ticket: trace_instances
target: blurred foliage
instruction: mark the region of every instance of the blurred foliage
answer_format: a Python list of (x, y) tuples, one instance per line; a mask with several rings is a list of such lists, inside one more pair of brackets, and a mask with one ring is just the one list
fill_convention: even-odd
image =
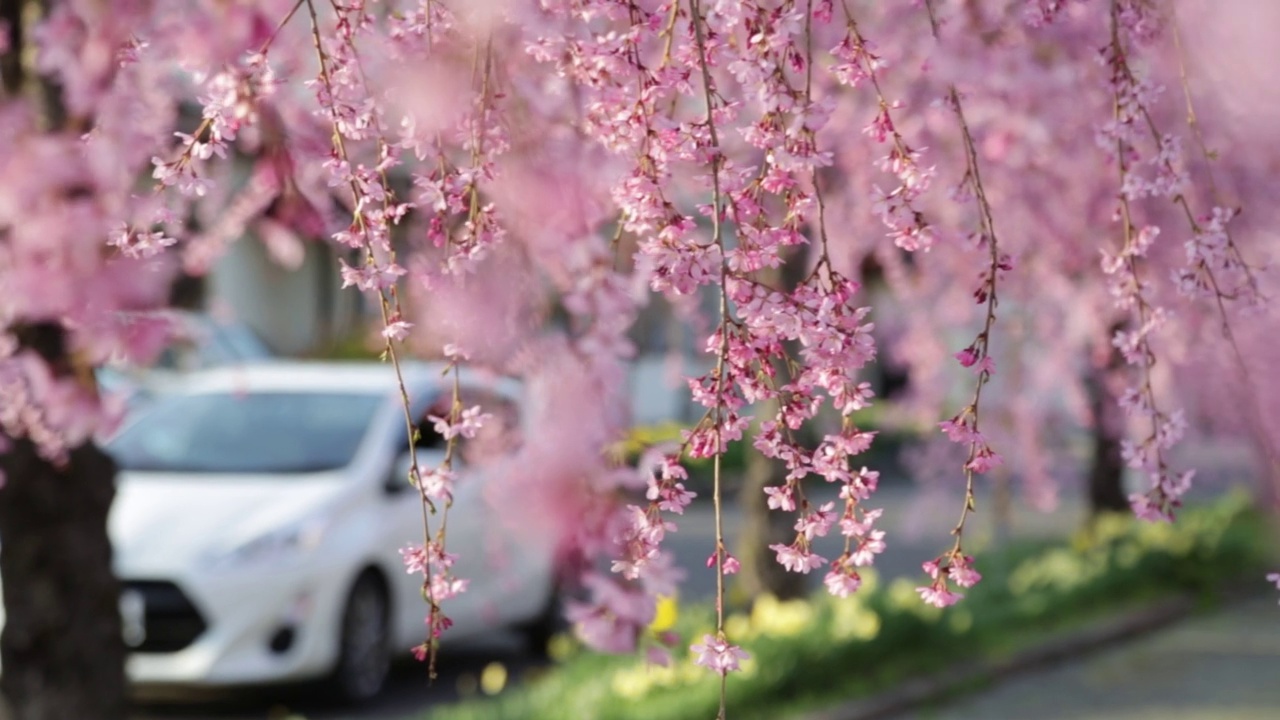
[(309, 359), (333, 361), (377, 361), (384, 349), (378, 333), (368, 328), (364, 328), (348, 334), (331, 342), (324, 347), (319, 348), (307, 355)]
[[(729, 705), (734, 718), (775, 718), (878, 692), (904, 679), (944, 669), (961, 660), (1000, 656), (1124, 608), (1187, 592), (1210, 603), (1223, 585), (1263, 569), (1272, 557), (1273, 537), (1267, 524), (1243, 495), (1236, 495), (1182, 512), (1176, 524), (1146, 524), (1125, 516), (1104, 517), (1065, 543), (1018, 544), (977, 558), (984, 580), (958, 605), (943, 611), (923, 604), (909, 579), (880, 584), (871, 570), (864, 574), (864, 587), (856, 596), (841, 600), (820, 593), (807, 600), (782, 602), (767, 596), (725, 618), (727, 635), (752, 655), (728, 681)], [(558, 665), (492, 699), (467, 701), (429, 712), (428, 720), (497, 720), (574, 718), (578, 720), (704, 720), (717, 714), (719, 678), (693, 662), (687, 646), (712, 628), (712, 611), (706, 603), (662, 610), (661, 625), (680, 637), (671, 667), (650, 666), (641, 657), (600, 655), (562, 636), (552, 644)]]

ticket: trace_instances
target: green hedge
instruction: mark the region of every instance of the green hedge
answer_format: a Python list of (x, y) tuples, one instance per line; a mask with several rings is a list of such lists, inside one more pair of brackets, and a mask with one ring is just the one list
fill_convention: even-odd
[[(761, 597), (750, 611), (730, 614), (725, 630), (752, 655), (742, 671), (728, 677), (728, 696), (734, 719), (769, 719), (876, 692), (903, 679), (942, 669), (961, 659), (996, 656), (1100, 615), (1177, 593), (1194, 593), (1208, 600), (1223, 583), (1264, 570), (1273, 542), (1268, 527), (1243, 496), (1231, 496), (1212, 504), (1185, 511), (1174, 525), (1141, 523), (1124, 516), (1106, 518), (1068, 543), (1017, 545), (977, 559), (985, 578), (960, 604), (944, 611), (921, 604), (912, 582), (904, 578), (883, 586), (868, 576), (862, 592), (844, 601), (823, 594), (789, 603)], [(563, 637), (558, 642), (559, 665), (496, 697), (438, 708), (424, 717), (433, 720), (561, 720), (677, 720), (714, 717), (718, 706), (718, 678), (699, 666), (682, 650), (711, 627), (711, 610), (704, 605), (682, 608), (674, 629), (683, 641), (672, 668), (651, 667), (635, 656), (610, 656), (584, 651)]]

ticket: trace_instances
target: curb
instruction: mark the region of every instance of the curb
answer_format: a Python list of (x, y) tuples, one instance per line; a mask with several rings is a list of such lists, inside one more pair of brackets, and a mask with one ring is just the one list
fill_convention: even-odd
[(852, 701), (823, 710), (800, 715), (796, 720), (881, 720), (930, 703), (975, 684), (1003, 680), (1037, 670), (1159, 630), (1191, 615), (1198, 605), (1192, 597), (1179, 597), (1100, 621), (1061, 638), (1055, 638), (1003, 658), (968, 662), (937, 674), (904, 682), (890, 690), (873, 697)]

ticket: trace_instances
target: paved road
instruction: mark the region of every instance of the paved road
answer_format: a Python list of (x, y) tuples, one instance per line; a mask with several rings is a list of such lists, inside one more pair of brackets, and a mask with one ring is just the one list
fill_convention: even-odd
[(374, 702), (354, 709), (334, 708), (318, 687), (311, 685), (269, 688), (221, 693), (187, 693), (164, 698), (150, 698), (143, 700), (133, 715), (137, 720), (303, 720), (409, 720), (435, 704), (453, 701), (465, 693), (474, 692), (479, 674), (490, 663), (500, 663), (513, 678), (545, 664), (527, 654), (517, 638), (497, 638), (486, 647), (470, 649), (464, 652), (441, 653), (439, 677), (432, 685), (427, 683), (425, 666), (410, 659), (395, 663), (386, 691)]
[(980, 695), (948, 703), (946, 707), (913, 713), (902, 720), (1275, 720), (1280, 717), (1280, 610), (1273, 595), (1230, 607), (1221, 613), (1187, 621), (1155, 635), (1052, 669), (1008, 681)]
[[(411, 717), (437, 703), (449, 702), (474, 685), (476, 677), (489, 662), (501, 662), (514, 678), (543, 664), (527, 654), (515, 638), (497, 638), (489, 646), (440, 657), (441, 676), (428, 688), (422, 665), (409, 661), (397, 667), (385, 695), (377, 702), (358, 711), (332, 709), (313, 687), (304, 686), (225, 694), (181, 695), (158, 702), (151, 698), (135, 712), (135, 720), (284, 720), (292, 714), (304, 716), (308, 720), (398, 720)], [(961, 500), (955, 492), (921, 500), (917, 489), (905, 483), (883, 484), (875, 502), (886, 510), (880, 526), (888, 531), (888, 547), (877, 566), (884, 578), (921, 575), (920, 563), (933, 557), (948, 546), (949, 532), (959, 513)], [(688, 575), (682, 589), (682, 599), (706, 599), (714, 595), (714, 573), (704, 565), (714, 546), (713, 511), (709, 504), (699, 503), (688, 509), (678, 532), (669, 535), (669, 546)], [(1050, 517), (1021, 508), (1014, 513), (1010, 533), (1022, 537), (1062, 535), (1079, 524), (1081, 508), (1075, 504), (1066, 504)], [(991, 540), (993, 526), (986, 497), (979, 495), (979, 512), (973, 516), (967, 534), (974, 545)], [(726, 536), (733, 548), (739, 537), (739, 521), (730, 502), (725, 522)], [(841, 542), (837, 536), (820, 540), (815, 549), (830, 559), (839, 554)], [(821, 582), (821, 572), (809, 577), (815, 586)]]

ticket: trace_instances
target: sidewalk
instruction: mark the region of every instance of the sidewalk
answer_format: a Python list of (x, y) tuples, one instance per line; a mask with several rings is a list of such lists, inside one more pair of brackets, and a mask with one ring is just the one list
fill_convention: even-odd
[(1004, 682), (985, 692), (901, 716), (906, 720), (1277, 720), (1280, 716), (1280, 610), (1274, 594), (1229, 605), (1213, 615), (1193, 618), (1151, 636), (1046, 671), (1033, 673)]

